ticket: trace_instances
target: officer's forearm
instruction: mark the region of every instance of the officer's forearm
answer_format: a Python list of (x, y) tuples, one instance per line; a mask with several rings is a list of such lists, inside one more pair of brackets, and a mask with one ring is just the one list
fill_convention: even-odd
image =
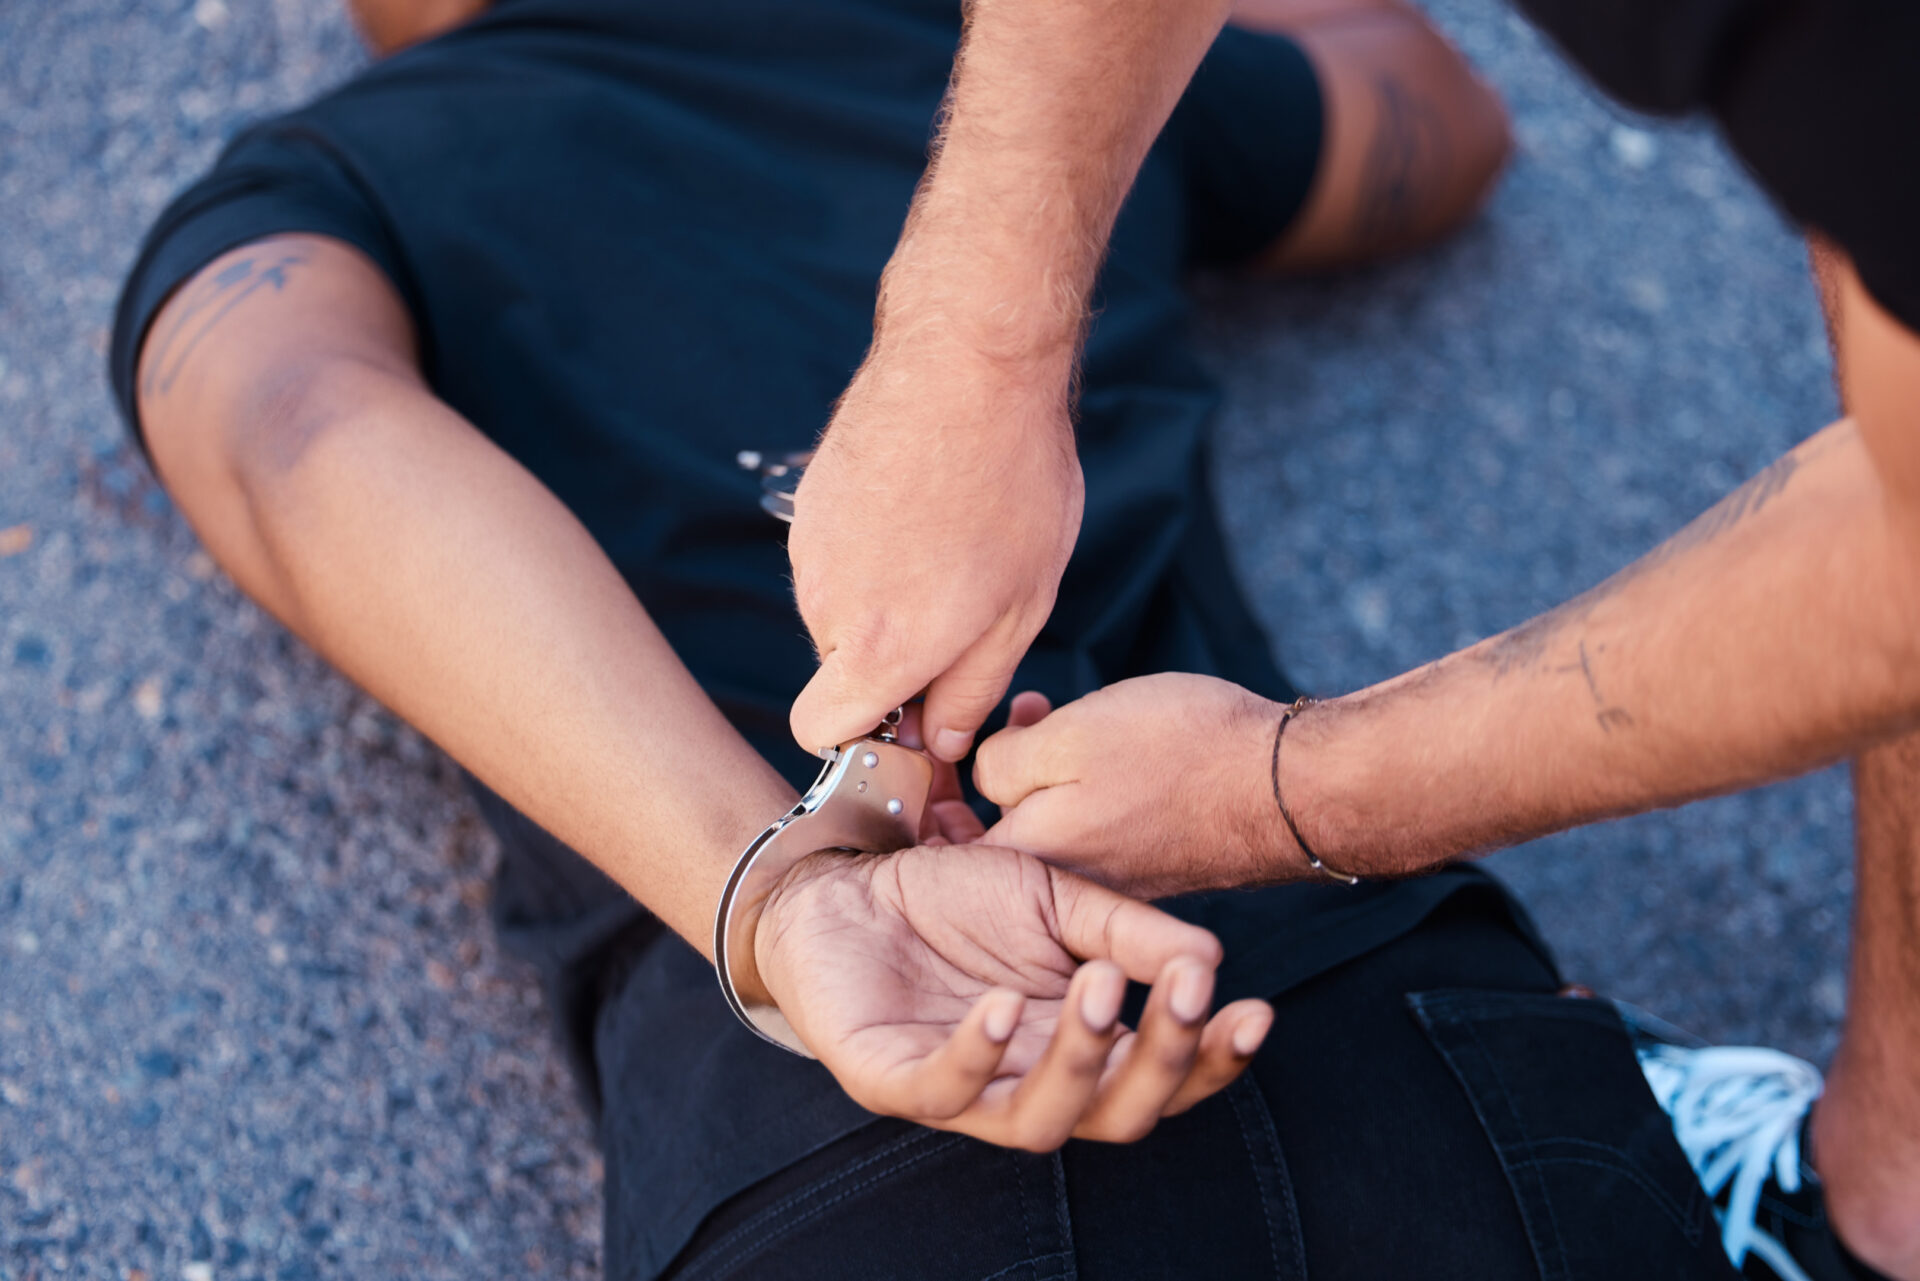
[(1827, 765), (1920, 721), (1920, 549), (1853, 422), (1843, 420), (1779, 460), (1664, 545), (1594, 590), (1526, 624), (1401, 677), (1310, 710), (1287, 729), (1280, 784), (1308, 841), (1330, 865), (1362, 874), (1407, 871), (1590, 821), (1675, 804)]
[(886, 277), (880, 314), (881, 341), (935, 327), (989, 356), (1057, 365), (1063, 377), (1080, 333), (1086, 300), (1118, 208), (1150, 146), (1232, 6), (1223, 0), (973, 0), (936, 157)]

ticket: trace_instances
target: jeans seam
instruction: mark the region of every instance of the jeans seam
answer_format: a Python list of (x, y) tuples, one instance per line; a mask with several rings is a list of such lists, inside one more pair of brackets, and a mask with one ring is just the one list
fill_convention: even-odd
[(1022, 1166), (1020, 1157), (1016, 1153), (1009, 1151), (1006, 1155), (1014, 1168), (1019, 1195), (1024, 1246), (1030, 1262), (1033, 1255), (1032, 1228), (1032, 1219), (1027, 1186), (1026, 1172)]
[[(951, 1136), (947, 1141), (926, 1147), (850, 1186), (791, 1219), (768, 1224), (766, 1230), (735, 1248), (727, 1264), (750, 1256), (764, 1246), (823, 1213), (838, 1203), (923, 1161), (959, 1145), (963, 1140), (961, 1136)], [(710, 1274), (721, 1266), (721, 1250), (717, 1247), (703, 1259), (694, 1262), (682, 1275), (682, 1281), (691, 1281), (703, 1274)]]
[[(1244, 1077), (1224, 1092), (1233, 1109), (1237, 1125), (1250, 1166), (1261, 1192), (1260, 1203), (1269, 1243), (1270, 1258), (1275, 1278), (1284, 1277), (1280, 1255), (1277, 1228), (1273, 1217), (1272, 1204), (1277, 1195), (1269, 1185), (1269, 1175), (1263, 1168), (1253, 1145), (1246, 1114), (1249, 1105), (1243, 1096), (1242, 1085), (1250, 1089)], [(1295, 1236), (1296, 1255), (1300, 1249), (1297, 1232)], [(1268, 1132), (1278, 1151), (1277, 1137)], [(1302, 1260), (1301, 1276), (1304, 1281), (1304, 1261)]]
[(980, 1281), (996, 1281), (1011, 1276), (1022, 1268), (1032, 1268), (1041, 1263), (1057, 1260), (1066, 1261), (1072, 1260), (1072, 1250), (1060, 1250), (1031, 1257), (1008, 1265), (980, 1279)]
[(1613, 1144), (1569, 1136), (1527, 1141), (1523, 1146), (1535, 1161), (1559, 1160), (1547, 1150), (1557, 1146), (1593, 1149), (1616, 1158), (1623, 1171), (1630, 1174), (1670, 1215), (1691, 1243), (1697, 1244), (1700, 1236), (1700, 1217), (1696, 1212), (1701, 1196), (1697, 1179), (1690, 1176), (1687, 1183), (1689, 1194), (1684, 1204), (1672, 1196), (1652, 1173), (1629, 1152)]
[[(1546, 1259), (1539, 1259), (1544, 1281), (1553, 1281), (1566, 1274), (1566, 1248), (1560, 1232), (1555, 1209), (1543, 1175), (1538, 1169), (1524, 1164), (1518, 1167), (1508, 1160), (1508, 1145), (1489, 1135), (1502, 1162), (1508, 1169), (1527, 1168), (1531, 1175), (1538, 1204), (1544, 1209), (1547, 1220), (1545, 1227), (1550, 1234), (1555, 1256), (1552, 1276), (1544, 1276), (1549, 1270)], [(1523, 1144), (1530, 1142), (1525, 1125), (1513, 1100), (1512, 1093), (1499, 1069), (1496, 1058), (1490, 1053), (1474, 1021), (1464, 1021), (1460, 1024), (1470, 1037), (1493, 1085), (1497, 1088), (1508, 1115)], [(1533, 1232), (1523, 1205), (1522, 1218)]]
[(1541, 1166), (1558, 1164), (1581, 1166), (1609, 1171), (1627, 1178), (1641, 1188), (1674, 1223), (1691, 1244), (1698, 1245), (1699, 1233), (1684, 1218), (1679, 1206), (1642, 1171), (1633, 1163), (1626, 1161), (1604, 1161), (1589, 1157), (1571, 1156), (1536, 1156), (1526, 1158), (1532, 1165)]
[(904, 1149), (926, 1141), (933, 1136), (930, 1131), (915, 1130), (896, 1138), (848, 1167), (837, 1171), (818, 1182), (790, 1194), (778, 1202), (755, 1211), (751, 1217), (731, 1230), (712, 1245), (709, 1250), (715, 1254), (727, 1251), (738, 1241), (757, 1232), (758, 1228), (800, 1203), (851, 1178), (872, 1165), (889, 1159)]
[(1291, 1173), (1270, 1111), (1256, 1089), (1252, 1090), (1254, 1101), (1259, 1103), (1257, 1119), (1271, 1147), (1276, 1167), (1275, 1175), (1279, 1181), (1276, 1198), (1285, 1217), (1295, 1267), (1300, 1281), (1307, 1281), (1308, 1273), (1298, 1207), (1291, 1181)]
[(1050, 1156), (1055, 1212), (1055, 1228), (1061, 1248), (1055, 1254), (1064, 1264), (1059, 1274), (1066, 1281), (1077, 1281), (1078, 1275), (1076, 1246), (1074, 1241), (1066, 1182), (1064, 1159), (1061, 1152), (1057, 1151)]

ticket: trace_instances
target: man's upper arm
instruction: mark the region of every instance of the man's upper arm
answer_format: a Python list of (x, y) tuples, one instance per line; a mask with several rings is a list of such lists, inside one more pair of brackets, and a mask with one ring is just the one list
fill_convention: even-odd
[(290, 470), (317, 431), (371, 403), (396, 396), (429, 396), (418, 372), (413, 325), (388, 278), (360, 251), (336, 239), (315, 235), (280, 235), (252, 242), (216, 258), (172, 294), (149, 325), (138, 355), (134, 400), (141, 430), (163, 482), (217, 558), (253, 595), (271, 598), (273, 575), (251, 527), (250, 506), (259, 482)]
[(413, 328), (403, 304), (384, 274), (358, 250), (328, 236), (282, 235), (254, 241), (214, 259), (174, 293), (156, 314), (139, 351), (135, 397), (140, 427), (168, 486), (189, 482), (202, 469), (224, 461), (227, 465), (259, 443), (293, 401), (344, 363), (418, 382)]

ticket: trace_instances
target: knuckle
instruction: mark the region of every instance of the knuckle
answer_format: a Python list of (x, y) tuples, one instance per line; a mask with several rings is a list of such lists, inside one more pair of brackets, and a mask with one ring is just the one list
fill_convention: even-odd
[(864, 611), (856, 617), (839, 620), (831, 627), (831, 642), (834, 649), (845, 652), (847, 659), (861, 666), (882, 665), (891, 667), (911, 651), (904, 629), (895, 618), (878, 611)]
[(965, 1101), (956, 1102), (953, 1091), (934, 1087), (923, 1087), (916, 1091), (913, 1100), (913, 1115), (918, 1118), (945, 1120), (950, 1119), (964, 1109)]
[(1155, 1127), (1158, 1118), (1137, 1116), (1117, 1121), (1109, 1121), (1102, 1129), (1101, 1141), (1122, 1144), (1130, 1144), (1145, 1138)]
[(1034, 1154), (1046, 1154), (1055, 1151), (1064, 1144), (1067, 1136), (1057, 1124), (1029, 1119), (1023, 1119), (1014, 1125), (1009, 1145)]
[(1177, 1080), (1185, 1078), (1195, 1065), (1196, 1047), (1190, 1043), (1170, 1043), (1155, 1047), (1151, 1053), (1152, 1066), (1159, 1077)]
[(1005, 773), (1005, 747), (996, 736), (988, 738), (976, 748), (973, 773), (976, 789), (989, 799), (997, 801), (1007, 793)]
[(885, 1089), (874, 1082), (854, 1077), (840, 1080), (843, 1090), (854, 1103), (863, 1109), (878, 1116), (911, 1119), (896, 1091)]
[(1065, 779), (1078, 778), (1080, 771), (1079, 766), (1085, 755), (1085, 738), (1077, 717), (1070, 716), (1071, 708), (1056, 713), (1034, 729), (1043, 731), (1034, 740), (1034, 767), (1050, 778)]

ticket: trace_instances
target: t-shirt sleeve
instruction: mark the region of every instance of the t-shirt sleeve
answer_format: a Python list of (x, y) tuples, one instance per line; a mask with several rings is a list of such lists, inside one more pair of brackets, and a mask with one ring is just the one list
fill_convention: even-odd
[(1190, 255), (1196, 263), (1225, 264), (1245, 260), (1276, 242), (1302, 210), (1318, 169), (1325, 113), (1317, 77), (1303, 50), (1286, 37), (1229, 27), (1218, 37), (1172, 116), (1167, 133), (1177, 147), (1188, 193)]
[(407, 297), (399, 256), (389, 226), (341, 157), (321, 138), (280, 121), (244, 133), (231, 144), (211, 172), (173, 200), (149, 232), (123, 289), (117, 307), (109, 354), (111, 386), (126, 422), (144, 451), (145, 443), (137, 410), (135, 378), (141, 346), (151, 322), (173, 292), (218, 256), (245, 243), (275, 234), (310, 233), (335, 237), (365, 252)]
[(1920, 4), (1912, 0), (1518, 0), (1519, 4), (1605, 89), (1632, 107), (1669, 114), (1711, 111), (1737, 154), (1788, 215), (1845, 249), (1869, 292), (1907, 327), (1920, 333), (1920, 167), (1912, 162), (1913, 140), (1920, 126)]

